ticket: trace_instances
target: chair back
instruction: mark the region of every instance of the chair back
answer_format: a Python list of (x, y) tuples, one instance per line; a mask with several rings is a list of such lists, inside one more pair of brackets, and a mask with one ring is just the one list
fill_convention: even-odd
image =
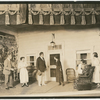
[(67, 82), (73, 82), (74, 80), (76, 75), (75, 74), (75, 70), (72, 68), (67, 68), (66, 71), (67, 78)]
[(93, 74), (95, 67), (93, 65), (90, 69), (88, 77), (89, 77), (90, 81), (92, 80)]
[(86, 65), (82, 72), (84, 74), (82, 75), (88, 76), (89, 74), (89, 73), (91, 66), (90, 65)]

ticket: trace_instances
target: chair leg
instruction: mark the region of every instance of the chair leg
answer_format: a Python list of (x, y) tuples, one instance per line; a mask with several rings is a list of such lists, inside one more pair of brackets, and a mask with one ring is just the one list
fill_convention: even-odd
[(74, 80), (74, 89), (77, 89), (77, 80)]

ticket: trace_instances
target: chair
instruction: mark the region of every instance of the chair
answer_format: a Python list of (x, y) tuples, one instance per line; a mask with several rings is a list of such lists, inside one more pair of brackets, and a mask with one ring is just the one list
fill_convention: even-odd
[(74, 88), (80, 90), (91, 90), (92, 84), (92, 80), (94, 69), (96, 67), (88, 65), (87, 65), (85, 69), (83, 70), (83, 74), (79, 75), (77, 79), (74, 81)]
[(70, 68), (66, 69), (67, 81), (68, 82), (73, 82), (74, 81), (76, 77), (75, 76), (75, 70), (73, 68)]

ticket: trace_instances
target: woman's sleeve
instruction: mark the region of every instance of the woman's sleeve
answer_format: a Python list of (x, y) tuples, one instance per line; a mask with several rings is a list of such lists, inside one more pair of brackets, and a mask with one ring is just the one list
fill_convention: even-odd
[(60, 60), (59, 62), (59, 65), (62, 70), (62, 65)]
[(99, 59), (96, 59), (96, 61), (95, 66), (99, 66), (100, 64), (100, 63)]
[(80, 63), (78, 66), (78, 73), (80, 73), (81, 65)]

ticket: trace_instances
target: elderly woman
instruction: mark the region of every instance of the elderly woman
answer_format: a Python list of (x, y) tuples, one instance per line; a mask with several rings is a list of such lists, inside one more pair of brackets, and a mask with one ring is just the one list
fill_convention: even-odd
[(56, 60), (56, 81), (59, 82), (59, 85), (63, 84), (61, 85), (64, 86), (64, 84), (63, 80), (64, 82), (63, 77), (63, 72), (61, 63), (58, 57), (56, 56), (55, 55), (54, 60)]
[(93, 75), (93, 82), (96, 83), (97, 83), (97, 87), (100, 87), (100, 61), (99, 61), (97, 52), (94, 52), (93, 55), (93, 66), (95, 66), (95, 69)]
[(18, 63), (18, 67), (20, 72), (20, 83), (22, 84), (22, 88), (25, 84), (28, 88), (28, 84), (27, 84), (29, 80), (28, 77), (28, 72), (26, 68), (27, 66), (25, 62), (25, 57), (21, 57), (20, 60), (19, 65)]

